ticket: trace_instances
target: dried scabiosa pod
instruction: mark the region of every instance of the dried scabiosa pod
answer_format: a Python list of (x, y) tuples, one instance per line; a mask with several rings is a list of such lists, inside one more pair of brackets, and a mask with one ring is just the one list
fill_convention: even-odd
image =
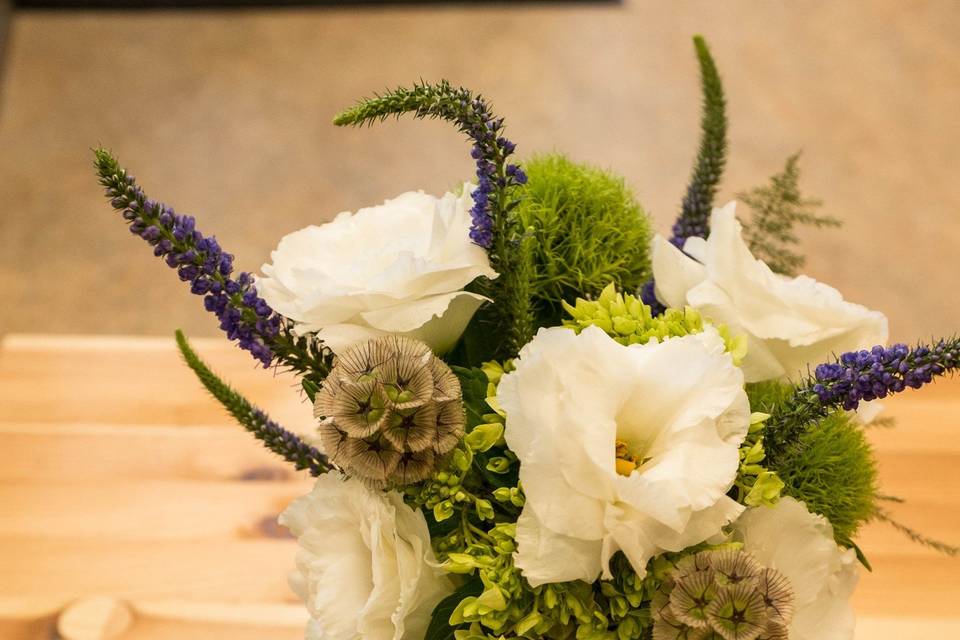
[(320, 420), (320, 434), (324, 450), (331, 460), (346, 472), (380, 487), (410, 484), (424, 479), (434, 472), (443, 456), (455, 447), (463, 435), (465, 422), (459, 380), (444, 362), (435, 356), (427, 345), (407, 337), (387, 336), (355, 345), (340, 355), (316, 397), (314, 413)]
[(793, 616), (794, 592), (787, 578), (774, 569), (762, 567), (750, 553), (734, 549), (701, 552), (682, 558), (650, 603), (654, 620), (653, 640), (787, 640), (789, 625)]

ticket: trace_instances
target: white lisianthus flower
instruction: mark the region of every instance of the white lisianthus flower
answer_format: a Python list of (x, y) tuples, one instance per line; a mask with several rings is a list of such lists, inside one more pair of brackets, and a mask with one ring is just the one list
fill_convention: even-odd
[(471, 242), (469, 235), (472, 185), (466, 183), (461, 196), (448, 193), (439, 198), (421, 192), (407, 192), (378, 206), (340, 213), (333, 221), (319, 226), (311, 226), (285, 236), (271, 255), (272, 264), (262, 265), (263, 277), (256, 278), (256, 290), (274, 310), (294, 321), (297, 333), (315, 332), (333, 352), (340, 352), (352, 344), (388, 333), (402, 334), (423, 341), (440, 354), (452, 347), (485, 297), (461, 290), (478, 276), (495, 277), (485, 250)]
[(293, 501), (278, 520), (297, 537), (300, 548), (296, 557), (297, 570), (291, 577), (291, 586), (304, 600), (312, 618), (306, 636), (326, 640), (422, 640), (435, 605), (453, 591), (453, 586), (438, 567), (432, 551), (426, 521), (422, 513), (407, 506), (396, 492), (382, 493), (370, 489), (360, 481), (331, 472), (320, 477), (311, 493)]
[(715, 322), (725, 324), (735, 333), (745, 333), (748, 338), (748, 352), (742, 366), (748, 382), (795, 376), (811, 366), (830, 360), (832, 355), (886, 343), (888, 336), (888, 321), (882, 313), (845, 301), (838, 291), (807, 276), (791, 278), (774, 273), (767, 265), (753, 256), (742, 237), (742, 228), (735, 216), (735, 201), (712, 211), (709, 239), (689, 237), (682, 252), (661, 236), (654, 238), (652, 260), (657, 299), (669, 307), (692, 306)]
[(542, 329), (521, 351), (514, 371), (503, 376), (496, 395), (506, 415), (505, 441), (520, 460), (520, 479), (527, 499), (517, 525), (516, 565), (532, 585), (574, 580), (593, 581), (602, 575), (610, 578), (609, 559), (621, 549), (640, 576), (645, 574), (648, 559), (665, 551), (678, 551), (714, 536), (744, 509), (725, 495), (734, 481), (739, 462), (738, 449), (748, 429), (750, 411), (742, 374), (724, 348), (724, 341), (712, 327), (702, 333), (629, 347), (619, 344), (595, 326), (578, 334), (567, 328)]
[(810, 513), (804, 504), (790, 497), (784, 497), (774, 506), (748, 509), (734, 524), (735, 538), (744, 543), (744, 550), (751, 553), (762, 565), (779, 570), (790, 582), (795, 595), (795, 613), (789, 629), (790, 640), (850, 640), (854, 637), (855, 617), (849, 601), (858, 580), (858, 568), (855, 552), (851, 549), (842, 549), (835, 544), (832, 526), (826, 518)]

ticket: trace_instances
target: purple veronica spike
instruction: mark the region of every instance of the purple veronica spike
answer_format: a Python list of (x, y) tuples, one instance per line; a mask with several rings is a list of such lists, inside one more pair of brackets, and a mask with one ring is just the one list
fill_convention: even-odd
[(503, 124), (503, 118), (493, 118), (486, 103), (479, 97), (468, 99), (465, 95), (461, 101), (471, 118), (460, 118), (461, 129), (475, 142), (470, 155), (476, 162), (478, 185), (473, 194), (474, 204), (471, 210), (472, 224), (470, 236), (474, 243), (486, 249), (493, 245), (493, 206), (492, 197), (499, 188), (500, 192), (507, 187), (526, 184), (527, 176), (517, 164), (505, 164), (506, 159), (514, 152), (516, 145), (501, 135)]
[(911, 388), (916, 389), (932, 381), (934, 377), (960, 368), (960, 344), (955, 340), (941, 340), (932, 346), (918, 346), (912, 350), (902, 343), (888, 347), (876, 346), (869, 350), (844, 353), (836, 363), (820, 364), (815, 371), (815, 382), (811, 388), (823, 405), (840, 405), (849, 410), (856, 409), (861, 401), (870, 401)]
[(504, 119), (494, 116), (489, 104), (482, 98), (461, 87), (456, 89), (445, 80), (433, 85), (422, 83), (408, 89), (400, 88), (365, 100), (338, 115), (333, 122), (339, 126), (370, 123), (384, 119), (389, 115), (412, 113), (419, 118), (440, 118), (454, 123), (473, 143), (471, 155), (476, 164), (478, 185), (474, 195), (474, 204), (471, 209), (472, 223), (470, 234), (472, 241), (486, 249), (494, 248), (494, 258), (499, 259), (496, 252), (506, 250), (492, 245), (510, 242), (504, 219), (510, 205), (507, 193), (510, 187), (526, 184), (527, 177), (517, 164), (507, 164), (507, 160), (514, 152), (517, 146), (503, 135)]
[(167, 265), (176, 270), (181, 280), (189, 282), (191, 293), (204, 296), (204, 306), (220, 320), (220, 328), (242, 348), (248, 351), (264, 366), (269, 366), (275, 358), (270, 345), (280, 334), (282, 320), (254, 290), (252, 275), (244, 272), (233, 278), (233, 256), (222, 249), (214, 237), (207, 237), (197, 230), (194, 217), (176, 214), (171, 208), (148, 199), (133, 177), (123, 170), (107, 152), (98, 149), (96, 153), (98, 171), (112, 206), (130, 223), (129, 229), (153, 247), (154, 255), (163, 258)]
[(844, 353), (835, 362), (818, 365), (811, 380), (796, 389), (789, 400), (775, 407), (764, 434), (764, 441), (769, 467), (775, 469), (803, 433), (832, 411), (840, 408), (848, 410), (856, 409), (862, 401), (875, 400), (911, 388), (918, 388), (932, 381), (937, 376), (960, 369), (960, 338), (941, 339), (932, 346), (920, 345), (912, 349), (900, 343), (890, 347), (876, 346), (869, 350)]

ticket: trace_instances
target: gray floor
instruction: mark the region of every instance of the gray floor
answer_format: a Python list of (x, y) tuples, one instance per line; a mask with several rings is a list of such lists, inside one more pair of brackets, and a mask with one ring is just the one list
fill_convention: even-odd
[(906, 339), (954, 331), (960, 324), (955, 257), (960, 240), (960, 2), (880, 0), (868, 2), (627, 2), (622, 5), (437, 6), (229, 12), (19, 13), (12, 22), (0, 111), (0, 332), (168, 333), (178, 325), (198, 335), (216, 332), (202, 308), (108, 209), (92, 176), (89, 148), (100, 143), (114, 149), (152, 195), (199, 217), (203, 230), (217, 235), (243, 268), (256, 270), (284, 233), (413, 188), (440, 191), (471, 173), (467, 148), (452, 129), (437, 122), (390, 122), (372, 130), (338, 130), (329, 124), (335, 112), (363, 94), (414, 80), (447, 78), (482, 91), (494, 100), (522, 154), (556, 149), (621, 171), (664, 230), (677, 209), (696, 144), (698, 108), (697, 72), (688, 37), (702, 31), (712, 44), (728, 89), (731, 120), (731, 154), (723, 198), (763, 180), (792, 152), (803, 148), (806, 191), (827, 200), (829, 212), (847, 219), (845, 231), (813, 235), (807, 245), (810, 273), (839, 287), (848, 297), (889, 313), (895, 336)]

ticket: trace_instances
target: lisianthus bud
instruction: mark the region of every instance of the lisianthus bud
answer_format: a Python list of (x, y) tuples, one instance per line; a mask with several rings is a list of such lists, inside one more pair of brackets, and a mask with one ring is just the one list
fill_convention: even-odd
[(728, 549), (717, 551), (704, 551), (680, 560), (651, 603), (654, 620), (653, 640), (677, 640), (685, 638), (720, 640), (786, 640), (788, 626), (793, 616), (794, 592), (788, 580), (779, 571), (761, 566), (753, 556), (741, 550)]
[(321, 419), (320, 433), (324, 449), (333, 462), (351, 474), (380, 486), (409, 484), (423, 479), (436, 470), (440, 458), (456, 446), (463, 434), (464, 418), (459, 381), (449, 368), (424, 343), (401, 336), (387, 336), (355, 345), (339, 356), (316, 398), (315, 415)]

